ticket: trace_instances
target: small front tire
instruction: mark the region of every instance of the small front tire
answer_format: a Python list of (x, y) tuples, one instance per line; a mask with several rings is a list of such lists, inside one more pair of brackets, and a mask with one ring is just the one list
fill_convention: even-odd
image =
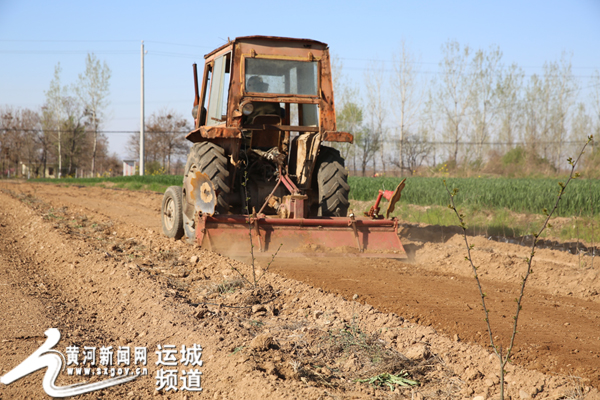
[(184, 235), (182, 205), (182, 188), (178, 186), (172, 186), (167, 189), (163, 197), (161, 209), (161, 219), (163, 231), (166, 236), (170, 238), (180, 239)]

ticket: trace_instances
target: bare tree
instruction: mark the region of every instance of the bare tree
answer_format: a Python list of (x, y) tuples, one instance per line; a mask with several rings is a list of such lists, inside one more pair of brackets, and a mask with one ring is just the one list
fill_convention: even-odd
[[(354, 144), (348, 143), (334, 142), (330, 144), (341, 152), (342, 157), (346, 160), (352, 159), (353, 166), (353, 170), (357, 171), (357, 148), (355, 144), (362, 134), (363, 112), (363, 107), (360, 98), (359, 90), (347, 78), (343, 71), (343, 63), (341, 59), (335, 55), (331, 56), (331, 64), (335, 102), (337, 126), (338, 130), (350, 133), (354, 136)], [(348, 162), (345, 167), (348, 168)]]
[[(145, 145), (146, 159), (151, 162), (158, 162), (166, 169), (167, 173), (171, 173), (173, 159), (186, 155), (189, 149), (188, 141), (184, 138), (190, 129), (190, 124), (184, 117), (172, 110), (162, 109), (152, 114), (146, 121), (146, 130), (147, 134)], [(129, 139), (127, 147), (129, 154), (133, 157), (139, 157), (139, 135), (133, 133)]]
[(536, 74), (532, 75), (525, 90), (525, 122), (524, 139), (534, 151), (545, 159), (553, 161), (554, 166), (558, 168), (562, 153), (562, 149), (567, 138), (567, 118), (575, 103), (578, 87), (571, 70), (571, 64), (563, 54), (560, 62), (545, 63), (543, 76), (541, 77)]
[(442, 79), (438, 94), (434, 98), (440, 113), (444, 121), (444, 128), (442, 134), (444, 140), (448, 142), (453, 143), (454, 147), (450, 158), (458, 165), (458, 154), (459, 142), (461, 137), (468, 137), (468, 120), (466, 117), (467, 111), (470, 107), (472, 99), (472, 76), (469, 76), (469, 68), (471, 53), (470, 47), (466, 46), (462, 49), (459, 43), (453, 41), (449, 41), (441, 47), (444, 54), (444, 59), (440, 64)]
[(573, 139), (580, 141), (586, 141), (591, 133), (592, 129), (592, 118), (587, 112), (585, 103), (581, 102), (576, 106), (577, 110), (572, 122), (571, 126)]
[(345, 102), (344, 94), (346, 86), (345, 77), (343, 71), (343, 63), (341, 59), (336, 54), (330, 53), (331, 55), (330, 59), (332, 75), (333, 84), (334, 96), (336, 102), (336, 106), (343, 106)]
[(13, 177), (22, 174), (23, 169), (19, 169), (21, 165), (26, 166), (27, 172), (27, 176), (30, 177), (32, 172), (36, 164), (39, 146), (35, 138), (36, 133), (39, 128), (39, 116), (35, 111), (28, 109), (16, 108), (8, 106), (0, 110), (0, 131), (2, 131), (1, 149), (0, 150), (3, 156), (3, 174), (4, 172), (4, 160), (8, 161), (9, 169), (14, 168)]
[(405, 142), (402, 148), (404, 153), (403, 158), (405, 161), (405, 165), (412, 175), (417, 170), (430, 155), (433, 147), (430, 142), (424, 139), (423, 135), (415, 134), (413, 135), (408, 135), (404, 140)]
[(5, 173), (5, 165), (8, 155), (8, 149), (6, 145), (6, 132), (3, 127), (4, 123), (3, 120), (3, 116), (0, 112), (0, 169), (0, 176), (3, 176)]
[[(396, 131), (398, 135), (398, 160), (394, 160), (393, 164), (397, 165), (401, 170), (405, 167), (403, 146), (405, 138), (409, 135), (417, 120), (424, 96), (424, 85), (417, 80), (418, 70), (415, 64), (415, 58), (408, 50), (404, 41), (402, 39), (397, 53), (393, 56), (393, 74), (391, 78), (391, 97), (393, 104), (392, 110), (396, 120), (397, 127)], [(415, 137), (410, 140), (414, 141)]]
[[(592, 126), (591, 128), (595, 138), (600, 138), (600, 73), (597, 69), (592, 76), (591, 84), (590, 86), (592, 89), (591, 96), (592, 120), (591, 122)], [(592, 141), (591, 146), (592, 144), (591, 158), (597, 162), (600, 167), (600, 152), (597, 146), (595, 146), (595, 141)]]
[(356, 142), (356, 146), (361, 150), (361, 167), (362, 175), (365, 175), (367, 165), (372, 161), (382, 145), (382, 140), (385, 136), (387, 132), (387, 128), (385, 124), (386, 115), (387, 111), (385, 105), (385, 79), (383, 67), (373, 62), (365, 73), (365, 80), (367, 105), (366, 106), (367, 116), (363, 133)]
[(39, 176), (39, 170), (38, 163), (40, 152), (40, 144), (37, 139), (41, 130), (39, 114), (33, 110), (27, 109), (21, 110), (22, 125), (24, 129), (23, 134), (24, 143), (23, 144), (23, 158), (27, 166), (27, 178)]
[(44, 117), (45, 122), (44, 126), (47, 131), (52, 131), (55, 135), (54, 141), (57, 147), (58, 169), (58, 176), (60, 179), (62, 172), (62, 124), (65, 118), (64, 103), (64, 99), (67, 95), (67, 87), (61, 85), (60, 75), (62, 71), (59, 62), (55, 68), (54, 76), (51, 82), (48, 91), (45, 92), (46, 98)]
[(101, 64), (94, 54), (92, 53), (87, 55), (86, 62), (86, 68), (84, 74), (79, 74), (79, 78), (77, 83), (73, 88), (75, 93), (85, 109), (86, 116), (91, 119), (91, 126), (93, 133), (93, 143), (91, 165), (91, 173), (94, 177), (96, 173), (96, 163), (98, 132), (98, 127), (104, 116), (104, 110), (109, 104), (108, 100), (111, 72), (106, 62)]
[(475, 159), (479, 161), (483, 160), (483, 150), (484, 144), (489, 140), (491, 133), (490, 125), (493, 125), (497, 117), (498, 99), (498, 89), (500, 62), (502, 53), (498, 47), (492, 47), (489, 51), (479, 50), (476, 52), (471, 64), (471, 74), (472, 78), (471, 89), (471, 98), (469, 102), (471, 119), (473, 128), (472, 133), (472, 138), (476, 145)]
[(501, 69), (497, 90), (498, 102), (498, 118), (499, 122), (498, 133), (499, 142), (508, 143), (506, 151), (511, 148), (513, 143), (518, 139), (518, 135), (522, 128), (523, 121), (522, 102), (524, 72), (516, 64), (512, 64), (510, 67)]
[(551, 147), (553, 162), (556, 168), (560, 168), (563, 159), (564, 143), (568, 138), (568, 118), (573, 108), (575, 107), (579, 86), (573, 75), (571, 61), (567, 59), (566, 53), (563, 53), (561, 60), (553, 65), (546, 74), (546, 79), (550, 81), (553, 89), (552, 103), (550, 107), (552, 123), (550, 141), (554, 142)]
[(22, 148), (24, 143), (22, 127), (22, 119), (19, 110), (12, 107), (7, 107), (0, 112), (0, 126), (4, 132), (2, 144), (3, 144), (4, 151), (8, 164), (8, 174), (10, 177), (11, 166), (14, 167), (13, 177), (19, 175), (19, 162), (21, 161), (22, 153)]
[(48, 166), (52, 153), (54, 141), (56, 134), (54, 130), (56, 127), (53, 120), (53, 115), (48, 106), (45, 105), (41, 107), (40, 120), (41, 130), (39, 131), (36, 139), (40, 145), (41, 151), (41, 155), (42, 177), (46, 178), (47, 176)]
[(535, 73), (530, 78), (525, 90), (524, 108), (525, 114), (525, 124), (523, 132), (523, 140), (529, 149), (536, 153), (538, 145), (544, 137), (547, 137), (550, 129), (550, 121), (548, 117), (548, 113), (547, 106), (549, 102), (549, 89), (543, 79)]
[[(363, 107), (358, 103), (351, 101), (346, 101), (341, 109), (338, 109), (337, 114), (337, 123), (338, 129), (353, 134), (355, 143), (362, 141), (363, 127)], [(346, 160), (352, 157), (354, 171), (357, 171), (357, 149), (356, 145), (346, 144), (342, 144), (337, 148), (341, 151), (342, 157)]]
[(67, 175), (74, 176), (86, 152), (86, 133), (84, 125), (82, 121), (85, 116), (85, 112), (82, 108), (82, 104), (73, 97), (67, 96), (63, 98), (63, 108), (65, 113), (65, 117), (60, 126), (66, 144), (65, 155), (68, 162)]
[(590, 86), (592, 90), (591, 93), (591, 100), (593, 120), (594, 125), (593, 132), (595, 133), (596, 137), (600, 137), (600, 73), (597, 69), (592, 76), (591, 82)]
[(189, 149), (188, 141), (185, 139), (185, 135), (191, 130), (190, 125), (188, 121), (179, 114), (171, 110), (164, 109), (156, 113), (151, 115), (147, 125), (147, 129), (150, 136), (156, 136), (155, 141), (158, 143), (159, 153), (162, 159), (162, 163), (170, 174), (171, 168), (171, 158), (177, 156), (186, 155)]

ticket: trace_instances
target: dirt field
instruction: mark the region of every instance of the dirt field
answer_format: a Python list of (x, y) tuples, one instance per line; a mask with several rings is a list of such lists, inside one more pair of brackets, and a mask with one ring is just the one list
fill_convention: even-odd
[[(0, 181), (0, 313), (0, 376), (12, 370), (45, 342), (44, 331), (57, 327), (63, 337), (55, 349), (66, 355), (68, 346), (148, 348), (147, 374), (125, 384), (79, 396), (83, 398), (210, 398), (214, 399), (439, 398), (493, 398), (499, 394), (498, 361), (491, 353), (477, 289), (466, 261), (463, 239), (450, 229), (431, 226), (404, 226), (401, 236), (410, 260), (291, 259), (278, 256), (255, 290), (243, 285), (236, 269), (252, 280), (248, 265), (162, 236), (160, 222), (161, 195), (154, 193)], [(523, 306), (513, 364), (507, 365), (506, 391), (514, 399), (599, 398), (600, 378), (600, 258), (591, 269), (591, 260), (555, 250), (538, 250)], [(499, 339), (506, 347), (528, 248), (473, 237), (474, 255), (487, 296), (492, 322)], [(156, 376), (169, 368), (159, 365), (167, 345), (192, 347), (195, 343), (202, 346), (201, 393), (180, 389), (190, 368), (178, 362), (174, 391)], [(8, 385), (0, 385), (0, 399), (48, 398), (41, 387), (45, 368)], [(403, 375), (421, 383), (417, 386), (376, 388), (359, 381), (386, 372)], [(64, 370), (56, 381), (57, 386), (109, 378), (70, 376)]]

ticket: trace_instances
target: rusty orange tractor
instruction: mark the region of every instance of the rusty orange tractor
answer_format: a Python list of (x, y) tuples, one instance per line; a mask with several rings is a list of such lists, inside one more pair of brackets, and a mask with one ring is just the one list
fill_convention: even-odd
[(193, 113), (196, 128), (185, 137), (193, 143), (186, 163), (183, 187), (170, 187), (165, 194), (162, 213), (163, 230), (168, 237), (180, 238), (184, 236), (204, 247), (224, 253), (247, 252), (251, 244), (262, 252), (270, 254), (278, 250), (286, 254), (342, 249), (335, 253), (362, 254), (401, 257), (405, 254), (397, 234), (397, 220), (376, 217), (358, 218), (348, 213), (350, 188), (347, 182), (348, 172), (339, 151), (323, 144), (327, 142), (353, 143), (353, 135), (337, 131), (329, 51), (325, 43), (312, 40), (261, 36), (238, 37), (206, 55), (201, 83), (194, 63), (195, 99)]

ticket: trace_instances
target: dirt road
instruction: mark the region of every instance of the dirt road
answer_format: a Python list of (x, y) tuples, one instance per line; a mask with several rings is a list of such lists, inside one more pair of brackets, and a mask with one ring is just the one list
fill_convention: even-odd
[[(318, 261), (278, 258), (264, 278), (266, 289), (250, 292), (239, 289), (239, 278), (232, 267), (249, 276), (247, 265), (162, 237), (159, 218), (161, 195), (108, 189), (0, 182), (0, 286), (0, 308), (5, 320), (0, 327), (0, 374), (8, 372), (44, 343), (44, 330), (56, 326), (64, 337), (58, 347), (64, 354), (68, 345), (86, 346), (141, 347), (148, 348), (148, 376), (83, 397), (146, 398), (158, 393), (166, 398), (195, 397), (194, 391), (154, 390), (160, 386), (157, 345), (203, 345), (202, 395), (217, 398), (246, 398), (405, 397), (418, 394), (428, 397), (494, 396), (498, 390), (496, 361), (484, 350), (489, 342), (477, 290), (468, 267), (461, 237), (432, 226), (406, 226), (401, 237), (410, 256), (409, 261), (328, 259)], [(556, 398), (582, 388), (592, 399), (598, 391), (581, 386), (600, 387), (600, 281), (597, 274), (600, 260), (590, 269), (591, 260), (552, 250), (538, 250), (526, 295), (513, 358), (517, 367), (511, 366), (506, 379), (510, 396)], [(505, 347), (511, 330), (518, 287), (528, 249), (517, 245), (493, 242), (476, 236), (474, 257), (482, 278), (496, 335)], [(355, 324), (386, 347), (380, 351), (405, 353), (403, 368), (411, 371), (424, 384), (418, 389), (374, 390), (353, 380), (379, 371), (373, 361), (336, 350), (338, 333)], [(40, 372), (36, 372), (13, 384), (0, 387), (0, 398), (43, 397)], [(56, 384), (79, 382), (75, 377), (61, 376)], [(178, 365), (178, 383), (188, 368)]]

